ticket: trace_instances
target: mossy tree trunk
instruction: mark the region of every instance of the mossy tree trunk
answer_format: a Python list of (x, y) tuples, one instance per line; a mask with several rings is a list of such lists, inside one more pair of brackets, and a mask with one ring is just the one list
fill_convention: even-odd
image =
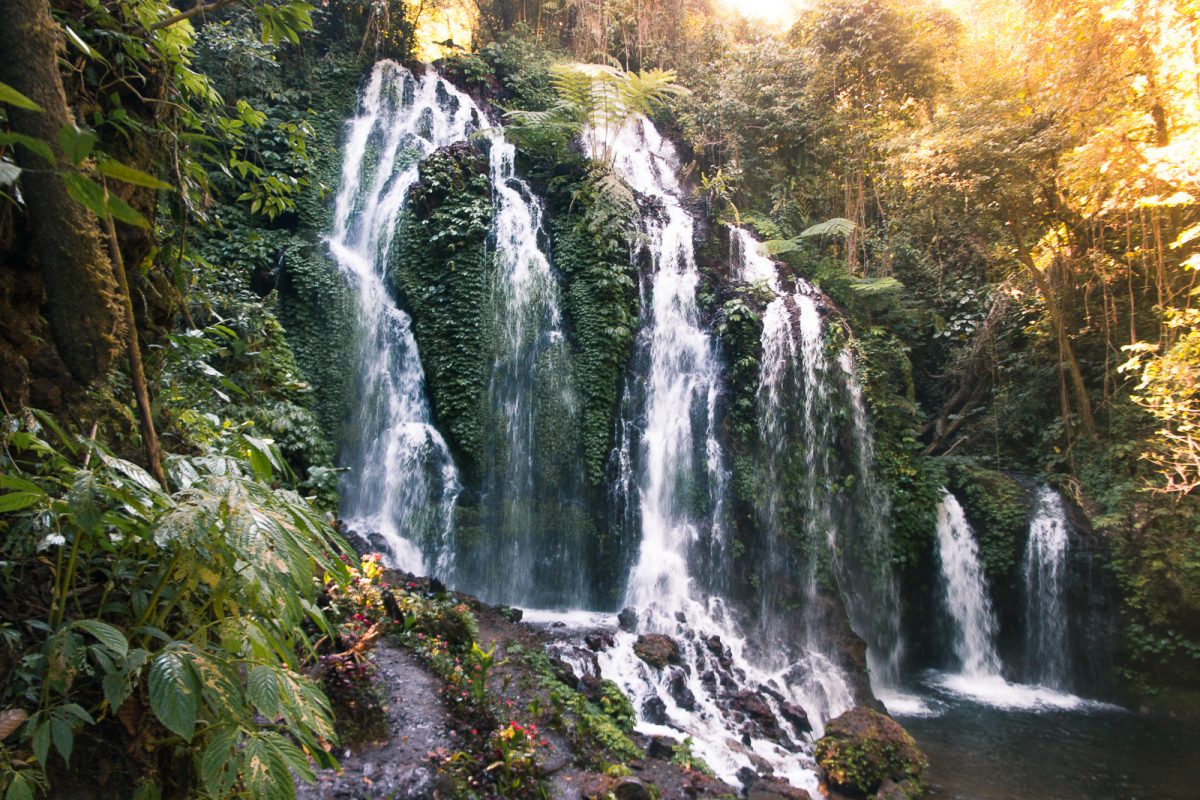
[[(17, 163), (22, 167), (21, 194), (30, 219), (46, 293), (50, 324), (56, 348), (73, 377), (85, 384), (106, 373), (120, 347), (123, 318), (115, 276), (94, 216), (69, 196), (63, 177), (24, 147), (16, 147)], [(60, 46), (57, 25), (52, 21), (47, 0), (5, 0), (4, 22), (0, 27), (0, 79), (42, 106), (43, 112), (6, 108), (12, 131), (47, 142), (54, 149), (60, 169), (72, 167), (58, 146), (58, 130), (74, 123), (58, 69), (57, 56)]]

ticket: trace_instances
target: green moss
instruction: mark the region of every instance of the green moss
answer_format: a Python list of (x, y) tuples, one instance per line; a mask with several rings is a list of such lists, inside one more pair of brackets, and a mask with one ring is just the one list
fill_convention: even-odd
[(638, 310), (635, 273), (629, 259), (631, 228), (629, 218), (611, 215), (598, 222), (595, 215), (595, 199), (581, 193), (577, 205), (566, 215), (555, 219), (551, 227), (555, 265), (561, 272), (565, 286), (565, 313), (571, 328), (575, 374), (582, 401), (582, 439), (587, 478), (594, 487), (603, 485), (623, 374), (631, 353)]
[(487, 384), (485, 305), (489, 256), (486, 247), (493, 211), (486, 159), (478, 148), (462, 143), (437, 151), (420, 164), (420, 181), (411, 189), (388, 274), (413, 318), (413, 331), (421, 352), (433, 412), (463, 471), (469, 476), (478, 476), (483, 453), (484, 422), (483, 405)]
[(920, 797), (922, 788), (921, 780), (928, 761), (909, 734), (894, 720), (870, 709), (858, 707), (830, 722), (823, 737), (816, 743), (815, 758), (826, 774), (831, 784), (840, 789), (861, 796), (871, 797), (889, 780), (898, 784), (903, 796)]
[(1030, 502), (1029, 492), (1010, 475), (999, 471), (981, 468), (966, 462), (954, 462), (948, 471), (949, 485), (962, 504), (964, 511), (978, 538), (981, 561), (986, 574), (993, 580), (1010, 576), (1020, 563), (1023, 544), (1028, 525)]

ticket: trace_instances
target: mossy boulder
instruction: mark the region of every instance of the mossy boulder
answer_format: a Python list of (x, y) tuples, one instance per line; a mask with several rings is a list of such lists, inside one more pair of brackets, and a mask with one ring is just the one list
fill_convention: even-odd
[(923, 794), (922, 775), (928, 764), (927, 759), (904, 728), (890, 717), (865, 707), (856, 707), (831, 721), (826, 727), (825, 734), (816, 744), (816, 760), (824, 771), (831, 787), (837, 791), (855, 797), (863, 797), (914, 800)]

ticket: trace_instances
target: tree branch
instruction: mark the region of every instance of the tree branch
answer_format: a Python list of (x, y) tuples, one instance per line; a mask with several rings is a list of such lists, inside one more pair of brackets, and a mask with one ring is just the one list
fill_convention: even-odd
[(190, 9), (176, 14), (153, 24), (149, 28), (150, 32), (166, 28), (195, 16), (218, 10), (237, 1), (235, 0), (216, 0), (207, 4), (198, 4)]

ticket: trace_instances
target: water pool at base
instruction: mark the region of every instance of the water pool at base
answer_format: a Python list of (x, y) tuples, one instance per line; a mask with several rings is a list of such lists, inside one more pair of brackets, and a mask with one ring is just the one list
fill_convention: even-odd
[(930, 758), (928, 797), (940, 800), (1197, 800), (1200, 796), (1200, 721), (1143, 716), (1117, 707), (1015, 709), (983, 704), (939, 690), (927, 699), (932, 713), (916, 716), (896, 715)]

